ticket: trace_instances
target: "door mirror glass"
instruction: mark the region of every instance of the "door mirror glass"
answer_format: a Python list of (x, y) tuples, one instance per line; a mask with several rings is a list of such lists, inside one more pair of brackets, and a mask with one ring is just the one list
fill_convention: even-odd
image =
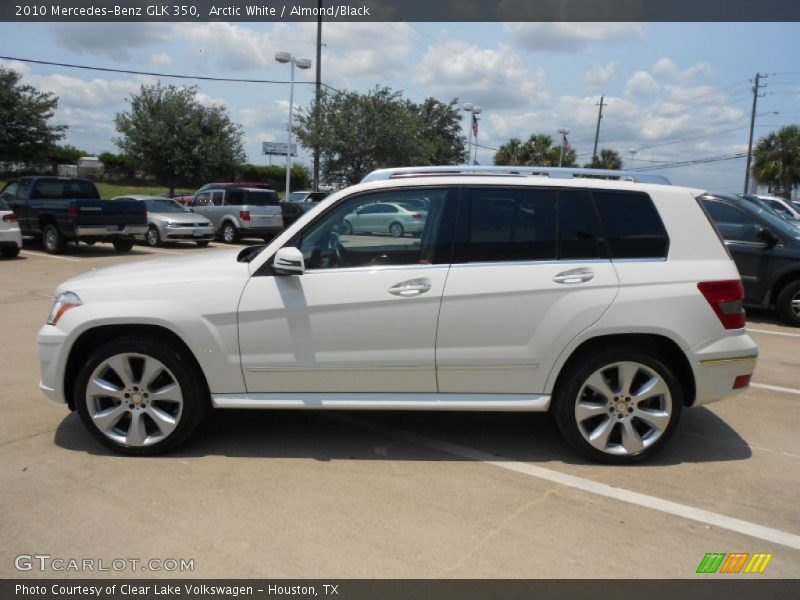
[(761, 227), (758, 231), (757, 235), (759, 240), (765, 243), (769, 247), (775, 246), (780, 240), (777, 235), (767, 228)]
[(273, 264), (273, 269), (277, 275), (300, 275), (304, 273), (305, 269), (304, 257), (299, 249), (292, 247), (283, 247), (276, 252)]

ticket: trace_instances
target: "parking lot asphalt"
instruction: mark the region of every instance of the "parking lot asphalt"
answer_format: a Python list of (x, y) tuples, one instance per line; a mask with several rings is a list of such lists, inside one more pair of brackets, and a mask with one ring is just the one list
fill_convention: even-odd
[[(112, 455), (90, 437), (73, 413), (41, 396), (34, 336), (48, 314), (56, 284), (86, 269), (170, 255), (212, 252), (225, 247), (217, 243), (204, 250), (188, 244), (155, 249), (138, 246), (129, 254), (117, 254), (109, 244), (73, 248), (65, 256), (47, 256), (38, 245), (27, 245), (18, 259), (0, 261), (0, 541), (0, 577), (123, 577), (516, 578), (692, 578), (708, 552), (772, 553), (772, 558), (764, 574), (728, 577), (798, 578), (800, 570), (800, 330), (783, 326), (771, 313), (749, 313), (748, 326), (761, 351), (753, 387), (742, 396), (687, 411), (673, 440), (653, 462), (631, 467), (602, 466), (585, 462), (566, 448), (548, 414), (216, 411), (188, 443), (169, 455), (153, 458), (129, 458)], [(16, 570), (15, 556), (38, 554), (69, 560), (164, 559), (193, 560), (194, 571), (132, 570), (97, 572)]]

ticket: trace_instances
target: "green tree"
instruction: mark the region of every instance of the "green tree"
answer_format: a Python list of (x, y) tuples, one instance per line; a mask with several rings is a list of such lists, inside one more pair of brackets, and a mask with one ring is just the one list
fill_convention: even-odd
[(587, 168), (605, 169), (618, 170), (622, 168), (622, 160), (618, 152), (606, 148), (602, 148), (597, 157), (593, 157), (592, 161), (584, 165)]
[[(558, 167), (561, 156), (561, 146), (553, 146), (553, 138), (545, 134), (533, 134), (524, 143), (518, 138), (513, 138), (499, 148), (495, 155), (494, 161), (496, 165)], [(563, 167), (576, 166), (576, 154), (574, 149), (570, 149), (564, 152)]]
[(115, 121), (120, 137), (114, 140), (123, 153), (129, 156), (137, 167), (156, 178), (158, 182), (169, 187), (171, 195), (178, 184), (234, 178), (237, 167), (245, 160), (241, 128), (231, 121), (225, 108), (220, 106), (205, 107), (197, 101), (197, 88), (159, 85), (142, 86), (139, 93), (129, 98), (130, 110), (116, 115)]
[(108, 178), (114, 180), (131, 180), (136, 178), (136, 166), (134, 160), (126, 154), (116, 154), (109, 152), (103, 152), (98, 155), (99, 160), (103, 163), (104, 175)]
[(351, 184), (357, 182), (372, 170), (383, 167), (458, 163), (463, 161), (465, 156), (465, 140), (460, 133), (459, 118), (455, 100), (447, 105), (430, 98), (418, 105), (402, 98), (401, 93), (386, 87), (378, 87), (365, 94), (354, 92), (322, 93), (318, 107), (314, 102), (298, 113), (296, 132), (299, 142), (306, 148), (320, 147), (323, 177), (330, 179), (346, 178)]
[(794, 188), (800, 185), (800, 127), (796, 125), (789, 125), (769, 134), (758, 142), (754, 150), (754, 159), (752, 169), (752, 174), (759, 183), (767, 185), (777, 193), (785, 197), (790, 197)]
[(20, 73), (0, 66), (0, 161), (17, 162), (47, 162), (51, 151), (56, 142), (64, 137), (65, 125), (52, 125), (48, 123), (53, 117), (58, 104), (58, 99), (54, 94), (41, 92), (31, 86), (20, 84)]
[(48, 152), (47, 157), (48, 162), (55, 165), (65, 164), (69, 165), (76, 164), (81, 157), (90, 156), (90, 153), (71, 145), (53, 145)]

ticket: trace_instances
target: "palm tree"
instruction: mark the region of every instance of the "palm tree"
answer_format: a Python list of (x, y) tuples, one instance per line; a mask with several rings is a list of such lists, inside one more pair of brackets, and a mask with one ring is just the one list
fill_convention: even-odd
[(788, 198), (791, 194), (794, 188), (800, 185), (800, 128), (796, 125), (789, 125), (771, 133), (759, 141), (753, 153), (754, 159), (752, 170), (753, 177), (760, 183), (767, 185), (777, 193)]
[(584, 166), (587, 168), (609, 169), (617, 170), (622, 168), (622, 160), (618, 152), (606, 148), (600, 150), (599, 156), (593, 157), (592, 161)]
[[(553, 138), (545, 134), (533, 134), (524, 143), (518, 138), (513, 138), (499, 148), (494, 157), (494, 163), (498, 165), (521, 166), (535, 166), (556, 167), (559, 163), (561, 146), (553, 146)], [(571, 148), (564, 156), (564, 166), (574, 166), (576, 153)]]
[(523, 145), (519, 138), (511, 138), (507, 143), (502, 145), (497, 151), (494, 157), (494, 165), (513, 166), (524, 164)]

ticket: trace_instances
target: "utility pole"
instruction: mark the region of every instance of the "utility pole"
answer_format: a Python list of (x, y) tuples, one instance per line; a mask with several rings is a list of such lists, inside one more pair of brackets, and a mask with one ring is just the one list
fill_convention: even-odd
[[(315, 125), (316, 135), (318, 135), (320, 124), (321, 75), (321, 55), (322, 23), (322, 0), (318, 0), (318, 15), (317, 30), (316, 53), (316, 70), (315, 93)], [(313, 156), (313, 191), (319, 191), (320, 163), (320, 150), (318, 145), (315, 144)]]
[(595, 163), (597, 160), (597, 149), (599, 138), (600, 127), (603, 116), (604, 99), (604, 95), (602, 95), (599, 104), (599, 109), (596, 128), (592, 158), (592, 162)]
[(751, 80), (754, 84), (752, 88), (753, 94), (753, 100), (750, 127), (748, 149), (747, 155), (745, 180), (743, 193), (749, 193), (750, 176), (751, 166), (754, 129), (758, 97), (764, 95), (758, 93), (760, 89), (766, 87), (766, 84), (762, 85), (760, 83), (761, 79), (769, 76), (757, 73), (754, 80)]

